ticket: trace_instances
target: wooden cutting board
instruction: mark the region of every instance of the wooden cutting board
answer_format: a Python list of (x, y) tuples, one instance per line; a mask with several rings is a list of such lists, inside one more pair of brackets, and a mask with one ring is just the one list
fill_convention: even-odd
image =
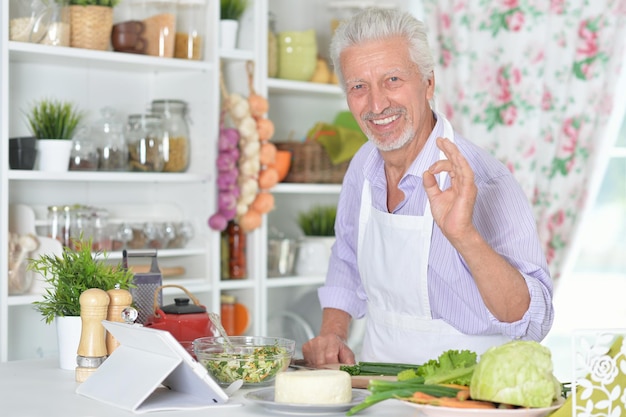
[[(370, 380), (375, 379), (379, 380), (383, 380), (396, 381), (398, 377), (394, 376), (363, 376), (360, 375), (351, 377), (352, 381), (352, 387), (359, 389), (367, 389)], [(324, 369), (339, 369), (342, 364), (328, 364), (321, 367)]]

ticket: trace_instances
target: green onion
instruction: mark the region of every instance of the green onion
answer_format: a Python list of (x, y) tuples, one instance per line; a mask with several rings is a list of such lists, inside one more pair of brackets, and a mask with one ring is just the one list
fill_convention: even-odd
[(415, 364), (391, 363), (365, 362), (359, 362), (358, 364), (352, 365), (342, 365), (339, 369), (347, 372), (351, 375), (390, 375), (395, 376), (401, 371), (409, 369), (416, 369), (420, 366)]

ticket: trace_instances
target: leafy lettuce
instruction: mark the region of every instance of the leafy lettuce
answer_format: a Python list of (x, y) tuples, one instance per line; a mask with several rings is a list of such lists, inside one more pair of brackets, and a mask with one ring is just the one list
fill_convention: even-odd
[(424, 377), (424, 384), (450, 384), (469, 385), (475, 368), (477, 363), (477, 357), (476, 353), (468, 350), (449, 350), (444, 352), (436, 359), (432, 359), (415, 369), (400, 372), (398, 375), (398, 381), (406, 380), (418, 377)]

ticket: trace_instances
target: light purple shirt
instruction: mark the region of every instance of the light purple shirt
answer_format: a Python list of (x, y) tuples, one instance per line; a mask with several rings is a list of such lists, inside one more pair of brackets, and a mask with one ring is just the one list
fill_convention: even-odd
[[(463, 333), (475, 335), (501, 334), (516, 339), (542, 340), (551, 328), (554, 314), (552, 302), (553, 285), (538, 236), (532, 209), (525, 194), (508, 169), (492, 155), (455, 133), (454, 141), (473, 169), (478, 192), (473, 217), (475, 227), (491, 247), (522, 273), (526, 281), (530, 295), (530, 307), (521, 320), (511, 323), (499, 322), (487, 309), (464, 261), (444, 236), (437, 225), (433, 224), (428, 271), (429, 300), (433, 319), (442, 319)], [(366, 142), (354, 156), (344, 179), (338, 205), (336, 226), (336, 241), (332, 251), (325, 285), (318, 290), (322, 308), (330, 307), (346, 311), (354, 318), (362, 318), (367, 312), (366, 294), (358, 271), (356, 255), (357, 251), (358, 225), (362, 190), (365, 177), (370, 181), (372, 193), (372, 203), (375, 209), (387, 212), (386, 180), (381, 155), (371, 142)], [(438, 120), (425, 146), (398, 185), (406, 197), (392, 212), (397, 215), (423, 215), (427, 198), (422, 181), (422, 175), (440, 156), (435, 140), (443, 135), (443, 122)], [(445, 188), (449, 186), (448, 178)]]

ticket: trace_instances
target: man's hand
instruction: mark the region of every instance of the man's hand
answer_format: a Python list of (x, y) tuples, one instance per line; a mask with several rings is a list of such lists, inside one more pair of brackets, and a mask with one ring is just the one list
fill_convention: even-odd
[(355, 356), (351, 349), (347, 346), (346, 341), (351, 317), (347, 312), (332, 308), (325, 308), (323, 311), (322, 323), (319, 336), (315, 337), (304, 344), (302, 349), (305, 362), (308, 366), (317, 367), (327, 364), (334, 363), (355, 364)]
[(305, 343), (302, 348), (304, 359), (307, 366), (316, 367), (331, 363), (354, 364), (355, 360), (354, 353), (338, 335), (331, 334), (317, 336)]
[[(449, 139), (437, 138), (437, 145), (443, 152), (447, 159), (435, 162), (423, 176), (423, 183), (430, 202), (431, 210), (435, 221), (444, 234), (453, 244), (464, 238), (470, 232), (474, 232), (472, 221), (473, 210), (477, 193), (477, 188), (474, 183), (474, 174), (469, 164), (454, 144)], [(446, 171), (451, 180), (451, 186), (443, 192), (438, 184), (434, 175)]]

